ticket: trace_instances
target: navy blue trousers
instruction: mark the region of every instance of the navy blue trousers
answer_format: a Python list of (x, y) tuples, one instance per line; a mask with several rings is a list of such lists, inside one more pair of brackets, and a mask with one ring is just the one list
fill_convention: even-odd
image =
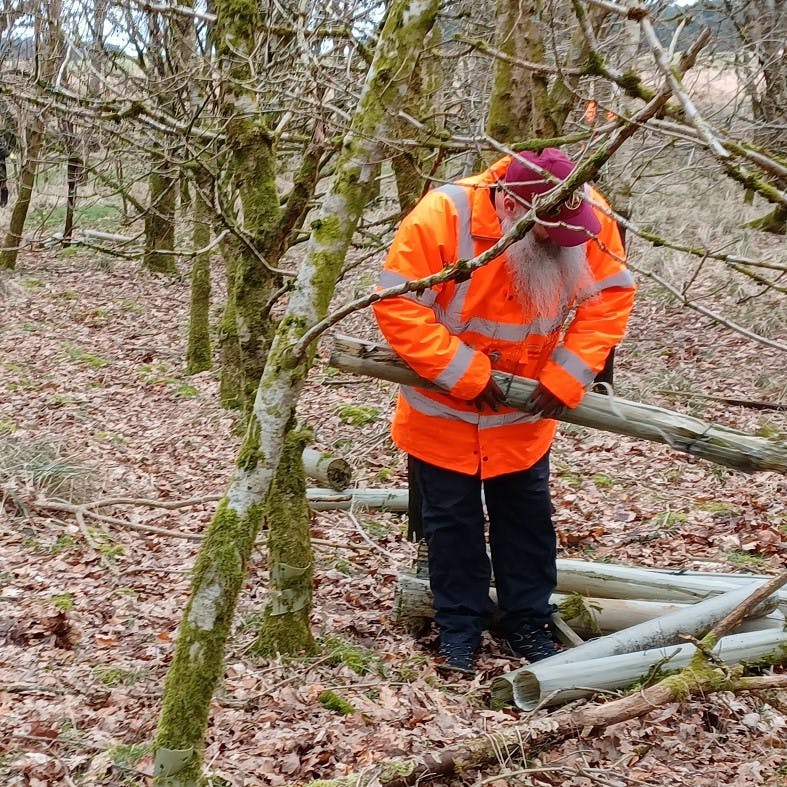
[[(548, 600), (556, 585), (556, 536), (551, 516), (552, 507), (549, 489), (549, 457), (548, 453), (531, 468), (481, 481), (480, 477), (451, 471), (414, 459), (414, 467), (422, 496), (423, 531), (427, 542), (430, 582), (438, 626), (443, 640), (477, 643), (483, 627), (488, 624), (494, 610), (489, 597), (490, 577), (493, 569), (501, 617), (500, 624), (504, 634), (514, 633), (524, 620), (544, 623), (555, 609)], [(489, 541), (492, 565), (487, 557), (484, 530), (484, 514), (481, 495), (482, 487), (489, 519)]]

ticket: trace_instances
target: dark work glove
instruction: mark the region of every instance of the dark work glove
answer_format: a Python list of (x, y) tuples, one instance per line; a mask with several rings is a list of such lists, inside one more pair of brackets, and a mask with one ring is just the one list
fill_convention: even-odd
[(483, 410), (486, 405), (496, 413), (500, 406), (506, 404), (506, 399), (505, 394), (495, 381), (493, 377), (490, 377), (489, 381), (479, 395), (472, 400), (478, 411)]
[(543, 418), (557, 418), (565, 412), (567, 408), (565, 404), (550, 391), (543, 384), (539, 383), (525, 404), (524, 409), (528, 412), (538, 415)]

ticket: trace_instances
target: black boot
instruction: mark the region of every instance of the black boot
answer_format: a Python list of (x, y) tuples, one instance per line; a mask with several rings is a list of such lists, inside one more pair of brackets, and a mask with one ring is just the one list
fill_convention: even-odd
[(551, 631), (549, 623), (532, 620), (522, 621), (517, 630), (507, 636), (507, 643), (515, 655), (526, 658), (529, 662), (533, 662), (545, 659), (558, 653)]

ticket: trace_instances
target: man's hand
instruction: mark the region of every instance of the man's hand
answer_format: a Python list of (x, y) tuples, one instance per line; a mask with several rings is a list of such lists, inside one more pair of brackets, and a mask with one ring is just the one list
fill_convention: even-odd
[(539, 383), (525, 404), (524, 409), (528, 412), (538, 415), (542, 418), (557, 418), (565, 412), (567, 408), (565, 404), (550, 391), (540, 383)]
[(493, 377), (490, 377), (489, 381), (479, 395), (472, 400), (478, 411), (483, 410), (486, 405), (496, 413), (500, 406), (506, 404), (506, 399), (505, 394), (495, 381)]

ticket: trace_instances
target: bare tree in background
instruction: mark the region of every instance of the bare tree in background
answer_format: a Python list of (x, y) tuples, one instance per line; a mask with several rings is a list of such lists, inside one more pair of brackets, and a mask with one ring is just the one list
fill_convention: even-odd
[[(27, 122), (25, 127), (24, 150), (25, 159), (19, 174), (18, 196), (13, 209), (0, 257), (0, 268), (14, 269), (16, 262), (25, 223), (30, 206), (37, 171), (44, 146), (46, 130), (46, 110), (39, 91), (37, 97), (39, 101), (27, 107)], [(32, 17), (35, 44), (31, 80), (37, 88), (51, 83), (62, 63), (65, 51), (59, 20), (62, 8), (59, 0), (53, 2), (42, 2), (33, 6)]]

